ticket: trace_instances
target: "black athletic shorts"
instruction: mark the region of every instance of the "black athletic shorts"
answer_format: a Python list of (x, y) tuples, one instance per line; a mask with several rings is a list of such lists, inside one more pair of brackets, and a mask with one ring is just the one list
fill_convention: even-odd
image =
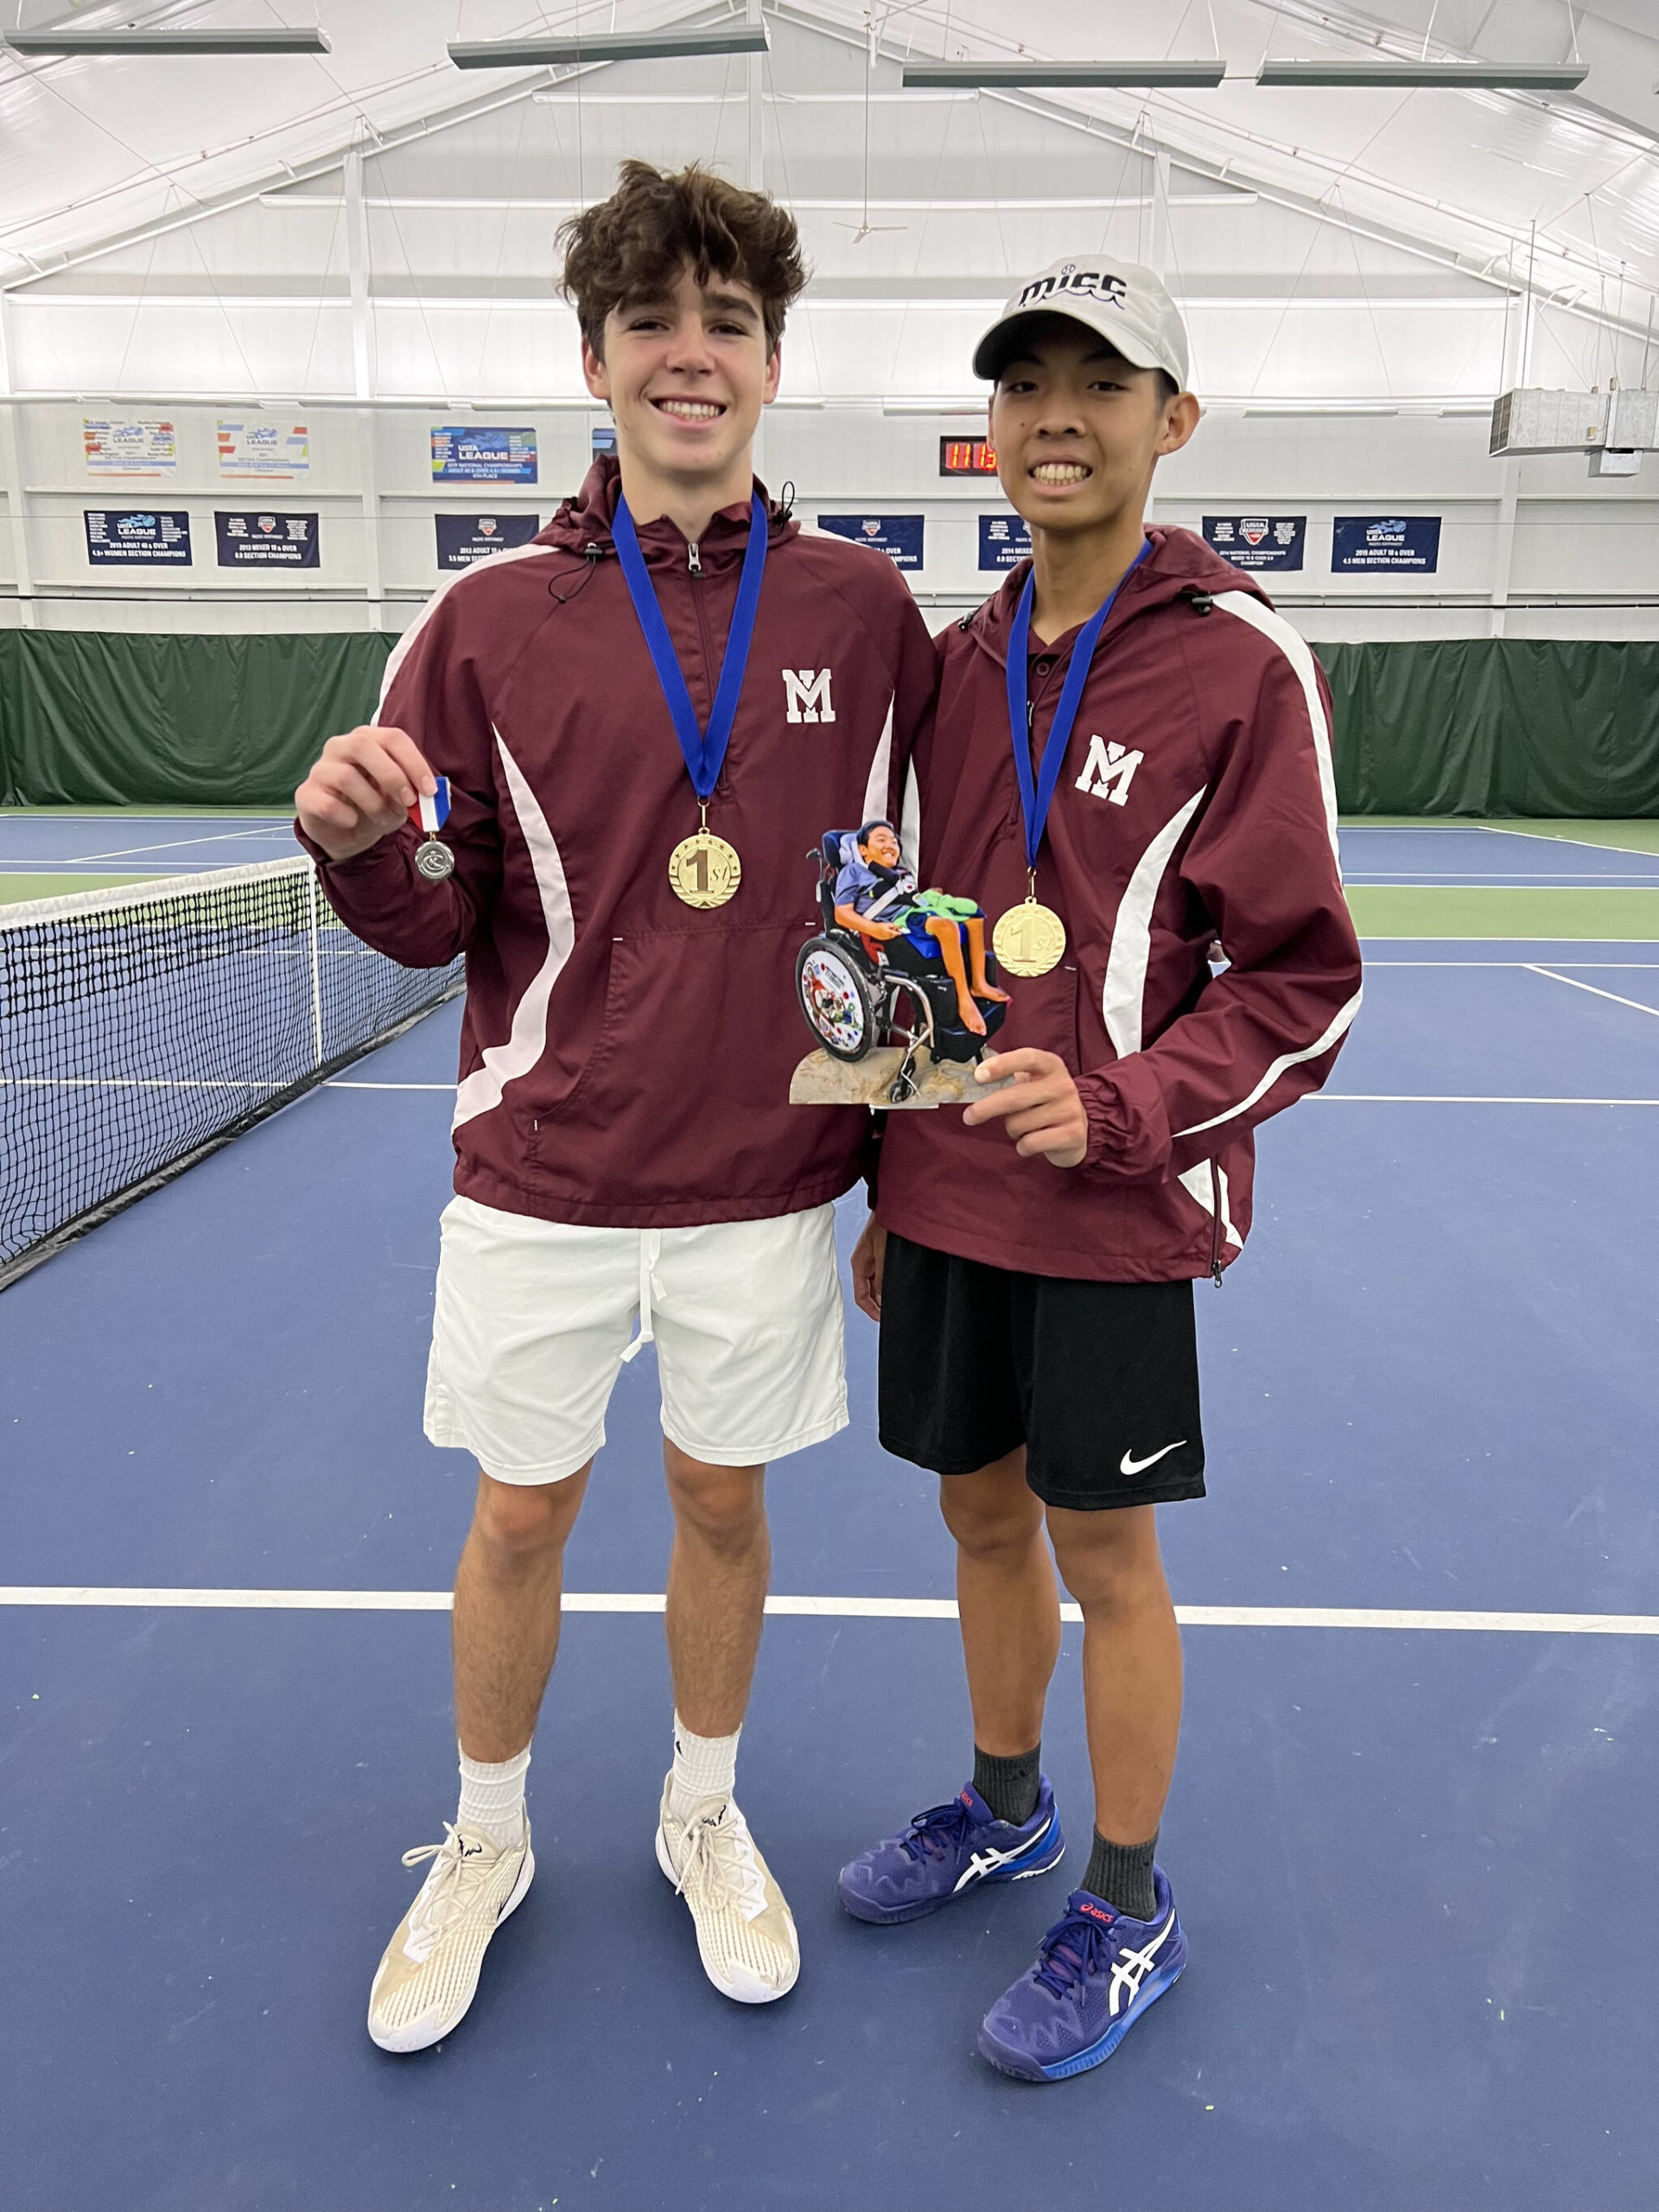
[(1011, 1271), (935, 1251), (891, 1232), (887, 1240), (880, 1337), (880, 1436), (886, 1450), (944, 1477), (974, 1471), (1026, 1444), (1028, 1486), (1048, 1504), (1088, 1510), (1194, 1498), (1205, 1494), (1192, 1282), (1120, 1283), (1064, 1279)]

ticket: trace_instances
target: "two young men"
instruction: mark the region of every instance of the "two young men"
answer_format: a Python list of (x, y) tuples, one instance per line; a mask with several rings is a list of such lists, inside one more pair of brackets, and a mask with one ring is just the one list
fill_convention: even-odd
[(841, 1900), (861, 1920), (915, 1920), (984, 1883), (1021, 1879), (1052, 1868), (1064, 1849), (1059, 1815), (1039, 1762), (1044, 1701), (1060, 1644), (1054, 1565), (1081, 1609), (1095, 1833), (1085, 1870), (1027, 1974), (990, 2008), (977, 2047), (995, 2066), (1030, 2081), (1063, 2080), (1100, 2063), (1185, 1966), (1186, 1944), (1155, 1846), (1176, 1751), (1183, 1681), (1179, 1637), (1159, 1555), (1155, 1506), (1204, 1494), (1192, 1281), (1223, 1274), (1249, 1229), (1254, 1126), (1323, 1082), (1359, 1003), (1359, 952), (1339, 882), (1326, 689), (1307, 646), (1245, 578), (1187, 532), (1143, 528), (1154, 466), (1195, 430), (1184, 327), (1163, 285), (1147, 270), (1063, 261), (1021, 288), (976, 349), (976, 372), (994, 381), (989, 427), (1004, 491), (1031, 528), (1033, 562), (943, 640), (936, 720), (918, 744), (921, 880), (971, 887), (990, 913), (1014, 1002), (981, 1079), (1018, 1078), (958, 1114), (894, 1115), (883, 1139), (877, 1207), (854, 1261), (857, 1302), (880, 1321), (880, 1434), (887, 1449), (941, 1476), (941, 1508), (957, 1543), (957, 1587), (975, 1731), (973, 1781), (842, 1869)]
[[(613, 196), (569, 226), (564, 284), (578, 311), (588, 388), (613, 411), (619, 443), (532, 543), (461, 575), (436, 594), (391, 657), (376, 725), (333, 740), (296, 795), (300, 826), (335, 910), (372, 945), (412, 965), (467, 957), (453, 1201), (445, 1211), (426, 1408), (427, 1434), (480, 1462), (479, 1496), (456, 1580), (453, 1632), (461, 1797), (421, 1889), (373, 1979), (368, 2028), (382, 2049), (410, 2052), (446, 2036), (471, 2004), (486, 1945), (533, 1874), (524, 1793), (530, 1744), (558, 1640), (562, 1564), (634, 1323), (658, 1345), (666, 1474), (676, 1519), (665, 1622), (675, 1694), (674, 1749), (654, 1848), (691, 1910), (704, 1969), (728, 1998), (760, 2004), (785, 1995), (799, 1971), (794, 1923), (734, 1799), (734, 1765), (769, 1578), (764, 1463), (829, 1437), (847, 1420), (831, 1204), (863, 1170), (868, 1118), (860, 1109), (808, 1112), (786, 1103), (800, 1042), (788, 987), (808, 906), (805, 855), (828, 824), (897, 813), (910, 748), (931, 705), (933, 647), (908, 590), (888, 563), (831, 537), (804, 535), (753, 481), (751, 450), (762, 406), (778, 389), (781, 324), (804, 278), (794, 225), (781, 207), (695, 169), (674, 177), (629, 162)], [(433, 877), (405, 810), (424, 798), (435, 820), (442, 777), (452, 798)]]
[[(881, 1421), (888, 1448), (937, 1471), (953, 1535), (976, 1734), (975, 1783), (842, 1871), (841, 1898), (861, 1919), (915, 1919), (976, 1885), (1046, 1872), (1064, 1847), (1039, 1748), (1059, 1620), (1050, 1545), (1083, 1611), (1096, 1841), (1081, 1888), (981, 2037), (994, 2063), (1046, 2081), (1096, 2064), (1185, 1959), (1172, 1897), (1152, 1857), (1179, 1726), (1180, 1654), (1152, 1524), (1155, 1502), (1203, 1493), (1191, 1282), (1230, 1259), (1249, 1225), (1250, 1128), (1323, 1078), (1357, 1000), (1357, 955), (1337, 880), (1325, 692), (1311, 656), (1248, 582), (1182, 532), (1142, 532), (1153, 466), (1195, 427), (1179, 318), (1154, 278), (1065, 264), (1028, 285), (980, 347), (1006, 491), (1032, 525), (1035, 563), (934, 652), (904, 585), (884, 561), (798, 530), (753, 489), (749, 448), (803, 270), (787, 215), (695, 171), (671, 179), (629, 163), (615, 195), (571, 226), (565, 281), (581, 315), (588, 387), (613, 409), (620, 446), (537, 541), (446, 586), (392, 658), (378, 725), (333, 741), (297, 796), (302, 831), (340, 914), (379, 949), (414, 963), (468, 955), (454, 1201), (444, 1214), (427, 1433), (479, 1459), (480, 1495), (456, 1583), (454, 1644), (462, 1799), (375, 1977), (369, 2028), (384, 2049), (424, 2048), (466, 2012), (489, 1939), (531, 1878), (524, 1772), (557, 1638), (561, 1564), (634, 1318), (658, 1341), (675, 1543), (667, 1592), (676, 1737), (655, 1849), (690, 1904), (709, 1978), (741, 2002), (782, 1996), (799, 1967), (793, 1923), (732, 1796), (766, 1582), (764, 1461), (831, 1434), (846, 1418), (829, 1206), (864, 1166), (865, 1117), (785, 1104), (798, 1044), (786, 986), (804, 918), (800, 856), (829, 824), (899, 821), (912, 757), (923, 779), (918, 879), (973, 893), (992, 918), (1014, 1003), (988, 1075), (1015, 1078), (967, 1110), (893, 1116), (855, 1285), (881, 1325)], [(451, 876), (428, 880), (404, 813), (449, 779)], [(1231, 964), (1213, 978), (1205, 956), (1219, 930)]]

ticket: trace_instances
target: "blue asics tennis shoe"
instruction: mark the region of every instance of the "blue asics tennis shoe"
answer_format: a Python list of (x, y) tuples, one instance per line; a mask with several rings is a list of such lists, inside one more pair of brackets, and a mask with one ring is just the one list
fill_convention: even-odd
[(1039, 2082), (1063, 2080), (1097, 2066), (1110, 2056), (1133, 2024), (1173, 1984), (1186, 1963), (1187, 1948), (1164, 1870), (1154, 1867), (1156, 1909), (1153, 1921), (1143, 1923), (1122, 1915), (1087, 1890), (1075, 1891), (1068, 1899), (1064, 1917), (1046, 1932), (1035, 1966), (994, 2005), (982, 2025), (976, 2049), (992, 2065), (1017, 2078)]
[(1039, 1777), (1038, 1803), (1029, 1821), (1020, 1826), (999, 1821), (971, 1783), (957, 1798), (915, 1815), (904, 1833), (884, 1840), (842, 1868), (836, 1885), (841, 1903), (850, 1916), (869, 1923), (896, 1924), (925, 1916), (981, 1883), (1015, 1881), (1050, 1871), (1064, 1854), (1065, 1840), (1047, 1777)]

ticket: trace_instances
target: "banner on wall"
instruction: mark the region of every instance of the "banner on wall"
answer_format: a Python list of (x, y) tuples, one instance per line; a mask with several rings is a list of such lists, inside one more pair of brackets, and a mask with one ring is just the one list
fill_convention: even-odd
[(430, 433), (432, 480), (435, 482), (518, 482), (533, 484), (537, 481), (537, 433), (534, 428), (434, 427)]
[(437, 567), (442, 570), (461, 569), (504, 550), (530, 543), (539, 531), (539, 518), (533, 514), (438, 515), (435, 517)]
[(278, 419), (232, 420), (219, 418), (216, 426), (219, 472), (223, 478), (294, 479), (309, 474), (308, 428), (305, 423)]
[(1338, 516), (1333, 521), (1332, 572), (1374, 572), (1382, 570), (1436, 572), (1442, 518), (1439, 516), (1391, 518)]
[(83, 417), (83, 442), (86, 468), (92, 474), (154, 475), (177, 473), (176, 428), (172, 417), (115, 416), (105, 417)]
[(978, 517), (978, 567), (980, 570), (1009, 570), (1032, 552), (1030, 529), (1024, 518), (1014, 513), (1002, 514), (982, 514)]
[(1202, 517), (1202, 534), (1205, 542), (1230, 563), (1244, 570), (1272, 569), (1300, 571), (1304, 566), (1306, 516), (1276, 516), (1260, 514)]
[(924, 564), (925, 516), (918, 514), (854, 516), (818, 514), (817, 528), (887, 555), (899, 569), (919, 569)]
[(87, 557), (90, 563), (143, 563), (191, 566), (190, 518), (187, 511), (132, 510), (129, 511), (84, 510)]
[(591, 454), (596, 456), (606, 454), (615, 454), (618, 450), (616, 429), (613, 423), (593, 425), (591, 432)]
[(237, 512), (215, 512), (219, 565), (316, 569), (319, 565), (318, 513)]

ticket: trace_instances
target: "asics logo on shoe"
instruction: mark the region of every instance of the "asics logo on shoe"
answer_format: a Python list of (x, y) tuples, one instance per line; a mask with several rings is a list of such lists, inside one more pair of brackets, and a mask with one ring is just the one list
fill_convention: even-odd
[(1148, 1468), (1176, 1449), (1181, 1448), (1188, 1440), (1179, 1440), (1143, 1459), (1136, 1460), (1127, 1449), (1120, 1462), (1120, 1471), (1126, 1476), (1134, 1476)]
[(1116, 2018), (1122, 2006), (1132, 2005), (1147, 1974), (1154, 1968), (1157, 1955), (1173, 1931), (1176, 1920), (1173, 1910), (1161, 1931), (1143, 1950), (1136, 1951), (1125, 1947), (1113, 1965), (1111, 1986), (1109, 2000), (1109, 2015)]
[(1116, 1915), (1084, 1901), (1080, 1901), (1077, 1909), (1082, 1912), (1109, 1926)]
[(987, 1846), (975, 1850), (966, 1868), (955, 1885), (954, 1895), (971, 1883), (1009, 1863), (1025, 1856), (1044, 1840), (1052, 1825), (1052, 1814), (1035, 1837), (1023, 1840), (1011, 1849), (1001, 1850)]

